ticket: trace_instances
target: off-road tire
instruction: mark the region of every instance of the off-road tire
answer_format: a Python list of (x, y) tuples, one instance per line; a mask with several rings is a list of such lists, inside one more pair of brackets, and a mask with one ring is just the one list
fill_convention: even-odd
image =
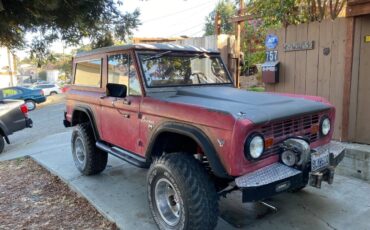
[[(107, 164), (108, 154), (105, 152), (99, 149), (94, 145), (96, 141), (90, 123), (83, 123), (78, 125), (73, 131), (71, 140), (72, 150), (72, 155), (76, 166), (79, 171), (84, 175), (93, 175), (101, 173), (105, 169)], [(78, 138), (84, 146), (85, 156), (83, 161), (79, 160), (76, 151), (76, 145)]]
[(3, 152), (5, 145), (4, 137), (2, 136), (0, 136), (0, 154)]
[(51, 93), (50, 91), (50, 96), (57, 95), (57, 92), (56, 91), (52, 91)]
[[(218, 210), (218, 196), (214, 185), (204, 167), (191, 154), (183, 153), (170, 153), (155, 159), (149, 170), (147, 177), (147, 185), (149, 205), (152, 215), (160, 230), (161, 229), (173, 229), (188, 230), (186, 229), (203, 230), (214, 229), (217, 224), (219, 211)], [(179, 220), (177, 224), (173, 226), (169, 225), (162, 217), (158, 208), (155, 198), (156, 186), (161, 180), (169, 180), (174, 186), (174, 191), (179, 194), (180, 214)]]

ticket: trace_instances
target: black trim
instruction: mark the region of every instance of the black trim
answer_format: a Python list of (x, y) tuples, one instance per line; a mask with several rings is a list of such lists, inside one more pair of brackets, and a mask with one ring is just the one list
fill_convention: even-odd
[(71, 126), (74, 126), (78, 123), (73, 123), (74, 119), (73, 119), (75, 111), (77, 111), (84, 112), (88, 117), (92, 126), (94, 134), (94, 136), (96, 140), (100, 140), (100, 135), (95, 121), (94, 114), (90, 107), (82, 105), (76, 105), (74, 111), (73, 109), (72, 118)]
[[(257, 132), (254, 132), (248, 136), (245, 142), (244, 147), (244, 154), (247, 159), (247, 160), (251, 161), (255, 161), (260, 160), (263, 155), (264, 155), (265, 149), (265, 139), (263, 135)], [(263, 150), (261, 154), (258, 158), (253, 158), (250, 153), (250, 143), (254, 137), (259, 136), (260, 136), (262, 138), (263, 142)]]
[[(242, 201), (243, 203), (248, 202), (253, 202), (262, 200), (281, 193), (299, 188), (305, 185), (303, 178), (303, 173), (300, 173), (296, 175), (285, 179), (284, 179), (265, 185), (260, 186), (252, 187), (241, 188), (242, 194)], [(286, 188), (281, 190), (277, 190), (277, 186), (281, 185), (285, 185), (283, 184), (290, 184)]]
[(102, 150), (118, 158), (136, 166), (142, 168), (147, 168), (150, 166), (149, 165), (145, 158), (142, 157), (138, 155), (125, 150), (115, 146), (111, 146), (102, 141), (97, 141), (96, 144), (97, 147)]
[(153, 148), (158, 136), (164, 132), (170, 132), (179, 134), (187, 136), (193, 139), (203, 150), (206, 155), (211, 167), (213, 172), (217, 177), (231, 179), (232, 177), (227, 173), (218, 156), (218, 154), (209, 138), (203, 133), (203, 131), (196, 127), (186, 124), (170, 122), (166, 122), (157, 127), (153, 132), (153, 134), (150, 139), (148, 147), (146, 153), (146, 159), (150, 159)]

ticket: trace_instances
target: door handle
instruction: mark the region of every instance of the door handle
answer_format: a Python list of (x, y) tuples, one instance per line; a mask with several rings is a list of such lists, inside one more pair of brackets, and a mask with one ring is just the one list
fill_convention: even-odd
[(131, 103), (131, 101), (125, 98), (124, 100), (123, 98), (123, 104), (128, 105), (132, 104)]
[(123, 114), (121, 115), (125, 118), (130, 118), (130, 114)]

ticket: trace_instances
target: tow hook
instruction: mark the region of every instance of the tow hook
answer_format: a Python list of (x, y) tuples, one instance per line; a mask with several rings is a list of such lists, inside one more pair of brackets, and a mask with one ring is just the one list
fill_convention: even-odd
[(335, 170), (334, 167), (329, 167), (323, 171), (315, 172), (311, 172), (309, 175), (309, 182), (310, 186), (318, 188), (321, 188), (321, 185), (323, 181), (329, 183), (327, 184), (332, 184), (334, 179), (334, 174)]
[(31, 128), (33, 127), (33, 122), (30, 118), (26, 118), (26, 127)]

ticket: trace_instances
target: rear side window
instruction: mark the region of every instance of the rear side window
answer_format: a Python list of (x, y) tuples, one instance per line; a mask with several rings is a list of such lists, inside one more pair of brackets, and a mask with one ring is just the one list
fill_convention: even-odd
[(101, 72), (102, 62), (101, 58), (96, 60), (91, 60), (77, 63), (76, 66), (75, 78), (74, 83), (76, 85), (94, 87), (101, 87)]

